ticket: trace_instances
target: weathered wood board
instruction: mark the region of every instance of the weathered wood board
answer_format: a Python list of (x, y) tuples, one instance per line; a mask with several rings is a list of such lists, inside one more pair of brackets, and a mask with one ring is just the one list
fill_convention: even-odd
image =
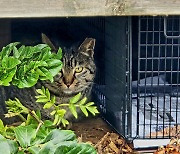
[(0, 0), (0, 18), (9, 18), (22, 17), (20, 18), (27, 17), (59, 17), (80, 16), (108, 16), (141, 15), (180, 15), (180, 0)]

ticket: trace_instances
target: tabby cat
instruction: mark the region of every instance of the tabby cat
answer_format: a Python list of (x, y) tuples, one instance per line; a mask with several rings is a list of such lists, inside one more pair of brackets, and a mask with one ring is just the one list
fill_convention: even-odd
[[(82, 93), (82, 97), (86, 97), (89, 98), (93, 84), (93, 81), (95, 76), (96, 68), (93, 57), (95, 44), (95, 39), (91, 38), (86, 38), (81, 45), (77, 48), (72, 47), (72, 48), (67, 49), (63, 49), (63, 65), (62, 69), (54, 78), (54, 82), (52, 83), (48, 81), (39, 82), (36, 86), (36, 88), (41, 88), (39, 87), (44, 86), (48, 88), (52, 94), (56, 96), (56, 100), (57, 104), (66, 103), (68, 103), (69, 99), (74, 96), (80, 92)], [(6, 100), (10, 98), (13, 99), (16, 97), (27, 107), (33, 110), (35, 110), (39, 108), (41, 109), (43, 119), (46, 118), (50, 118), (50, 111), (46, 110), (42, 110), (42, 105), (38, 103), (35, 102), (35, 96), (36, 94), (35, 87), (31, 88), (19, 89), (17, 87), (11, 86), (13, 87), (5, 87), (6, 94), (3, 99)], [(56, 47), (54, 46), (48, 37), (44, 34), (42, 34), (42, 42), (49, 45), (52, 49), (52, 51), (57, 51)], [(73, 117), (69, 110), (66, 113), (66, 118), (71, 121)]]
[[(93, 82), (95, 75), (96, 69), (93, 56), (94, 55), (95, 39), (91, 38), (86, 38), (81, 45), (77, 48), (72, 47), (69, 49), (64, 48), (62, 62), (63, 60), (63, 65), (62, 69), (54, 78), (54, 83), (51, 83), (48, 81), (43, 82), (43, 85), (49, 89), (51, 93), (57, 96), (57, 103), (59, 104), (68, 102), (70, 98), (81, 92), (82, 96), (83, 97), (87, 96), (85, 97), (89, 98), (93, 84)], [(44, 34), (42, 34), (42, 39), (43, 43), (47, 44), (53, 49), (51, 50), (57, 51), (56, 47), (54, 46), (48, 37)], [(68, 120), (72, 115), (72, 114), (67, 112), (66, 117)]]

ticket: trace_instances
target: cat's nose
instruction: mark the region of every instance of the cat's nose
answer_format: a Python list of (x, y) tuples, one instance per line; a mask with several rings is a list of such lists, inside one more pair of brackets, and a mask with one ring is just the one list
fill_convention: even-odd
[(64, 84), (69, 88), (73, 82), (73, 78), (71, 79), (65, 78), (64, 76), (63, 80)]
[(67, 83), (66, 86), (69, 88), (71, 84)]

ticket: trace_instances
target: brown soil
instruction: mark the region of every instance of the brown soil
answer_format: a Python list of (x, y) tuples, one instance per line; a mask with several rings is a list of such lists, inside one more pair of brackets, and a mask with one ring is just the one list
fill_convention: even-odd
[(109, 127), (105, 121), (103, 121), (100, 117), (97, 117), (93, 118), (89, 118), (84, 120), (80, 122), (74, 123), (73, 124), (71, 129), (75, 131), (76, 135), (79, 137), (79, 141), (88, 142), (90, 142), (96, 149), (98, 153), (99, 154), (106, 154), (104, 153), (113, 154), (121, 154), (119, 153), (126, 154), (130, 154), (134, 153), (133, 150), (132, 145), (130, 145), (118, 134), (113, 132), (111, 128)]
[(99, 117), (94, 117), (96, 118), (92, 117), (94, 118), (88, 118), (87, 120), (87, 118), (79, 122), (75, 123), (74, 122), (71, 129), (75, 131), (75, 132), (78, 137), (82, 137), (82, 141), (85, 142), (89, 141), (91, 142), (95, 145), (107, 132), (112, 132), (112, 129), (108, 126), (106, 122)]

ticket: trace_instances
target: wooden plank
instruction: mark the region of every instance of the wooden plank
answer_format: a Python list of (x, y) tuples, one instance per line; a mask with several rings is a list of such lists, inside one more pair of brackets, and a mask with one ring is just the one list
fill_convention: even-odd
[(180, 0), (0, 0), (0, 18), (21, 17), (57, 17), (80, 16), (106, 16), (137, 15), (175, 15), (180, 14)]

